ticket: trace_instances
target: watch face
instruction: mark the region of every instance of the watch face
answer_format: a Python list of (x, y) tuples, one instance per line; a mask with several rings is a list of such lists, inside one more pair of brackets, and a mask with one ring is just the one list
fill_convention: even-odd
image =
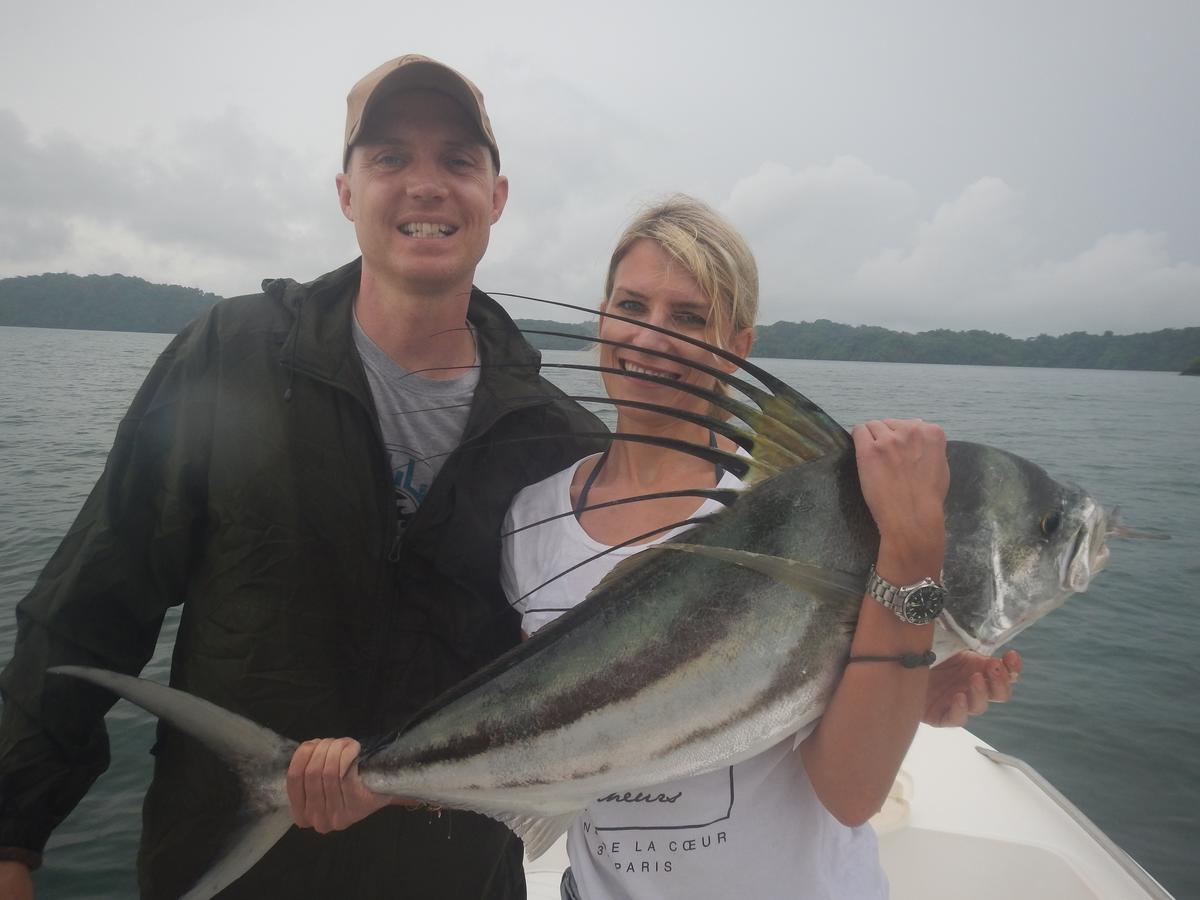
[(943, 610), (945, 593), (944, 589), (937, 585), (931, 584), (919, 587), (907, 595), (904, 602), (904, 619), (913, 624), (926, 624), (936, 618)]

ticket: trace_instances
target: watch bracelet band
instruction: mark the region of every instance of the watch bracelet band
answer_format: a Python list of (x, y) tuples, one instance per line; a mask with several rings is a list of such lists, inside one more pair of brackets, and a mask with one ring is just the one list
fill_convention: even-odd
[(901, 587), (893, 584), (880, 577), (872, 565), (868, 579), (867, 592), (885, 607), (895, 613), (896, 609), (895, 603)]
[(897, 600), (900, 596), (901, 592), (907, 589), (915, 589), (925, 584), (929, 584), (941, 587), (944, 574), (939, 572), (938, 580), (928, 577), (911, 585), (894, 585), (879, 575), (873, 564), (870, 568), (865, 592), (903, 621), (908, 621), (903, 609), (897, 605)]

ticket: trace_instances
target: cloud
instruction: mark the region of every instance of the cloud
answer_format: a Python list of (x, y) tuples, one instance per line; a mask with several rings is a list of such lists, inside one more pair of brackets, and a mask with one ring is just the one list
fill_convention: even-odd
[[(952, 197), (929, 199), (914, 185), (849, 154), (799, 168), (768, 160), (741, 176), (688, 184), (669, 135), (648, 141), (645, 126), (585, 91), (513, 65), (492, 115), (506, 127), (498, 135), (512, 195), (476, 279), (483, 287), (592, 305), (598, 302), (606, 261), (620, 229), (640, 205), (673, 189), (687, 190), (717, 205), (744, 233), (759, 260), (762, 289), (761, 321), (828, 319), (911, 330), (981, 328), (1021, 336), (1079, 330), (1124, 332), (1198, 324), (1200, 264), (1171, 259), (1166, 234), (1135, 229), (1089, 237), (1089, 244), (1051, 253), (1065, 242), (1030, 212), (1032, 198), (1000, 177), (980, 176)], [(60, 132), (35, 138), (14, 113), (0, 110), (0, 165), (9, 176), (0, 182), (0, 275), (47, 271), (122, 272), (231, 295), (256, 290), (261, 278), (282, 275), (308, 279), (356, 255), (352, 229), (337, 209), (328, 161), (287, 146), (233, 107), (215, 116), (192, 118), (123, 146), (101, 146)], [(505, 301), (515, 316), (568, 319), (581, 317), (539, 305)]]
[(71, 232), (61, 217), (46, 215), (31, 215), (21, 210), (0, 205), (0, 264), (9, 261), (19, 264), (41, 260), (55, 259), (65, 252), (71, 241)]
[(1170, 260), (1165, 234), (1134, 231), (1101, 235), (1091, 247), (1064, 259), (1048, 258), (1045, 248), (1050, 242), (1029, 217), (1025, 195), (997, 176), (981, 177), (922, 217), (918, 192), (908, 183), (875, 171), (856, 157), (839, 157), (829, 164), (797, 170), (771, 162), (735, 184), (721, 208), (745, 233), (759, 260), (762, 286), (761, 321), (830, 319), (856, 324), (878, 324), (905, 330), (980, 328), (1020, 336), (1081, 330), (1127, 332), (1200, 323), (1200, 265)]
[(851, 287), (866, 295), (881, 294), (948, 301), (954, 297), (988, 290), (1020, 261), (1024, 240), (1019, 226), (1020, 200), (1019, 195), (999, 178), (985, 177), (971, 185), (958, 197), (939, 206), (932, 218), (918, 225), (911, 248), (907, 250), (888, 249), (859, 266), (854, 275)]
[(969, 186), (956, 198), (941, 205), (930, 220), (920, 223), (907, 250), (888, 249), (859, 266), (849, 283), (847, 299), (875, 312), (875, 322), (889, 318), (913, 329), (980, 328), (1021, 336), (1082, 330), (1123, 332), (1198, 324), (1197, 303), (1200, 298), (1200, 266), (1169, 261), (1165, 235), (1140, 231), (1103, 235), (1090, 247), (1065, 260), (1041, 259), (1039, 242), (1025, 214), (1022, 196), (998, 178), (987, 177)]
[[(643, 134), (621, 111), (615, 110), (592, 95), (561, 80), (549, 79), (514, 62), (505, 82), (491, 89), (499, 100), (491, 111), (492, 120), (504, 126), (497, 136), (501, 149), (503, 169), (511, 179), (510, 201), (501, 221), (493, 231), (489, 249), (476, 278), (481, 287), (595, 306), (601, 298), (606, 259), (624, 223), (642, 203), (664, 192), (657, 161), (645, 155), (643, 144), (630, 136)], [(511, 312), (518, 316), (579, 320), (579, 315), (538, 305), (505, 300)]]
[(11, 176), (0, 185), (0, 222), (7, 224), (0, 246), (0, 266), (9, 271), (127, 272), (154, 280), (176, 281), (228, 294), (252, 291), (264, 276), (288, 273), (298, 259), (312, 267), (300, 277), (309, 277), (348, 259), (354, 252), (352, 233), (337, 211), (331, 173), (322, 172), (320, 165), (251, 128), (239, 112), (231, 110), (215, 118), (187, 120), (166, 134), (151, 135), (133, 146), (99, 147), (62, 134), (36, 141), (12, 112), (0, 110), (0, 164)]
[(781, 318), (812, 308), (812, 302), (829, 298), (866, 253), (904, 238), (920, 208), (918, 194), (908, 183), (880, 174), (856, 157), (842, 156), (825, 165), (816, 165), (797, 170), (776, 162), (763, 163), (755, 173), (736, 181), (720, 208), (743, 233), (754, 251), (759, 264), (763, 315)]
[(1038, 319), (1051, 323), (1046, 333), (1074, 330), (1129, 332), (1164, 327), (1181, 327), (1200, 324), (1200, 264), (1169, 260), (1166, 235), (1139, 230), (1102, 236), (1093, 246), (1066, 260), (1046, 262), (1015, 272), (1008, 290), (1014, 322)]

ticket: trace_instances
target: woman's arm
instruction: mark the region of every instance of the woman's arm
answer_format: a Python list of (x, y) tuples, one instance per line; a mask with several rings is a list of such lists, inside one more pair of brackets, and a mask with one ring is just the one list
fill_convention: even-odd
[[(816, 793), (831, 814), (846, 825), (861, 825), (882, 806), (925, 709), (930, 676), (928, 667), (906, 668), (894, 662), (849, 663), (817, 728), (800, 746), (800, 755)], [(944, 434), (939, 426), (916, 420), (884, 420), (855, 427), (853, 434), (863, 495), (881, 534), (876, 572), (892, 584), (905, 585), (940, 576), (945, 540), (943, 505), (949, 483)], [(932, 644), (934, 625), (908, 625), (869, 595), (864, 594), (850, 656), (893, 656), (926, 652)]]

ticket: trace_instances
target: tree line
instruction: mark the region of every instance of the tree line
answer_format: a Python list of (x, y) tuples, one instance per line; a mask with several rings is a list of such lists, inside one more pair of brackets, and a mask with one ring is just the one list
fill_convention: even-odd
[(1079, 331), (1057, 336), (1044, 334), (1024, 339), (979, 330), (955, 331), (941, 329), (917, 333), (898, 332), (875, 326), (851, 326), (820, 320), (800, 323), (781, 322), (758, 329), (753, 353), (757, 356), (818, 359), (921, 363), (1177, 371), (1184, 369), (1200, 353), (1200, 326), (1123, 335), (1109, 331), (1095, 335)]
[[(1057, 336), (1043, 335), (1022, 339), (980, 330), (960, 331), (941, 329), (917, 333), (899, 332), (876, 326), (850, 326), (822, 319), (814, 322), (783, 322), (757, 327), (753, 355), (757, 357), (920, 363), (1182, 371), (1200, 357), (1200, 326), (1124, 335), (1075, 332)], [(221, 298), (216, 295), (184, 286), (155, 284), (128, 275), (82, 276), (61, 273), (0, 279), (0, 325), (122, 331), (175, 333)], [(528, 331), (554, 331), (580, 335), (576, 338), (529, 334), (530, 342), (539, 349), (584, 349), (596, 332), (596, 323), (562, 323), (549, 320), (519, 319), (516, 324)]]
[(185, 325), (208, 310), (221, 297), (195, 288), (150, 283), (140, 278), (116, 274), (79, 276), (65, 273), (48, 274), (0, 279), (0, 325), (106, 331), (176, 333)]
[[(758, 327), (752, 353), (754, 357), (913, 363), (1178, 371), (1200, 364), (1200, 326), (1126, 335), (1074, 332), (1058, 336), (1041, 335), (1024, 339), (979, 330), (957, 331), (942, 329), (918, 333), (899, 332), (876, 326), (851, 326), (824, 320), (812, 322), (782, 322)], [(597, 330), (594, 323), (563, 324), (544, 320), (516, 320), (524, 330), (570, 332), (581, 336), (577, 339), (528, 333), (528, 340), (539, 349), (583, 350)]]

